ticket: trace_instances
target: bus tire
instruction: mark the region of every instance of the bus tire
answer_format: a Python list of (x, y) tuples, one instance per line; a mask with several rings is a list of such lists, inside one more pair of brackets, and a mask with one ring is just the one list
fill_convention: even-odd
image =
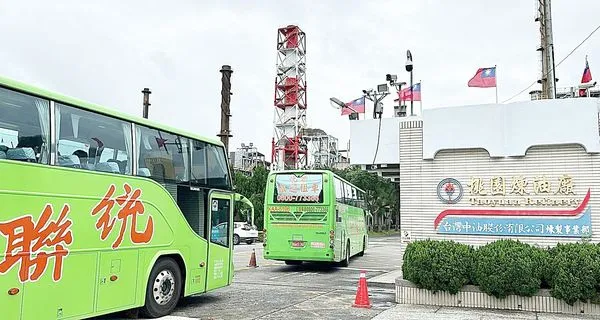
[(239, 235), (235, 234), (234, 233), (233, 242), (234, 240), (234, 245), (238, 245), (240, 243), (240, 239)]
[(302, 264), (302, 261), (294, 260), (285, 260), (285, 264), (288, 265), (298, 265)]
[(145, 305), (141, 308), (141, 312), (145, 317), (154, 318), (165, 316), (171, 313), (176, 306), (180, 298), (183, 284), (182, 279), (181, 272), (177, 263), (172, 258), (160, 258), (153, 267), (150, 274), (147, 285), (145, 299)]
[(363, 241), (363, 246), (362, 251), (358, 253), (358, 256), (364, 256), (364, 255), (366, 248), (366, 239), (364, 236)]
[(346, 252), (345, 259), (341, 261), (340, 265), (343, 267), (348, 267), (349, 263), (350, 255), (350, 243), (348, 240), (346, 248)]

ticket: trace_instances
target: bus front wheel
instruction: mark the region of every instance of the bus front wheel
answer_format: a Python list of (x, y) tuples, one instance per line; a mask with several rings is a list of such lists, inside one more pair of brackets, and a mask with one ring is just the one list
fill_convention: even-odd
[(141, 311), (146, 317), (153, 318), (161, 317), (170, 314), (178, 303), (182, 288), (181, 272), (177, 263), (172, 258), (162, 258), (157, 261), (152, 270), (148, 280), (145, 298), (145, 304)]

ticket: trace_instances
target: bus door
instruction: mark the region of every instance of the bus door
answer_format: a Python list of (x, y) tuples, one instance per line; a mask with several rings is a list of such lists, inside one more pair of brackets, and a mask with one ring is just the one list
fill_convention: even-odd
[(206, 278), (207, 283), (206, 290), (210, 290), (228, 285), (230, 281), (233, 271), (232, 261), (233, 233), (233, 195), (229, 193), (225, 193), (216, 191), (212, 191), (209, 195), (209, 214), (208, 218), (210, 222), (210, 238), (208, 252), (207, 274)]

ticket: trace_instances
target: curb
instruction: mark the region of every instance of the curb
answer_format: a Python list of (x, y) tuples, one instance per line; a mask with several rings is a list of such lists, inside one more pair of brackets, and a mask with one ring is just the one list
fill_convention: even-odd
[(395, 283), (383, 282), (378, 282), (368, 281), (368, 285), (371, 287), (374, 287), (388, 289), (395, 289), (396, 287)]

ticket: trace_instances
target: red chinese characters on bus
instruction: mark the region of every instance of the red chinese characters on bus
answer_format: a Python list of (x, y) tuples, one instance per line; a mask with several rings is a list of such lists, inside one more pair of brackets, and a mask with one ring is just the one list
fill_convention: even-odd
[(28, 215), (5, 222), (0, 222), (0, 233), (8, 239), (4, 258), (0, 263), (0, 274), (5, 274), (20, 262), (19, 276), (20, 282), (37, 281), (47, 268), (49, 259), (54, 257), (53, 281), (60, 281), (62, 274), (63, 259), (69, 254), (68, 246), (73, 242), (73, 236), (71, 231), (72, 221), (66, 217), (70, 210), (69, 204), (64, 205), (57, 220), (50, 220), (54, 212), (52, 205), (47, 204), (38, 220), (34, 222), (32, 216)]
[[(142, 193), (140, 189), (133, 190), (129, 184), (125, 183), (124, 188), (125, 193), (114, 198), (116, 189), (115, 185), (111, 185), (104, 197), (92, 210), (92, 216), (99, 215), (96, 224), (96, 229), (101, 230), (100, 239), (105, 240), (110, 235), (117, 219), (121, 222), (120, 228), (118, 236), (111, 246), (114, 249), (118, 248), (122, 242), (128, 225), (130, 222), (130, 236), (131, 242), (135, 244), (148, 243), (151, 239), (153, 235), (153, 220), (150, 215), (144, 231), (140, 232), (136, 230), (138, 215), (142, 215), (146, 212), (144, 205), (139, 199)], [(119, 208), (118, 212), (116, 216), (111, 216), (112, 210), (116, 203)]]

